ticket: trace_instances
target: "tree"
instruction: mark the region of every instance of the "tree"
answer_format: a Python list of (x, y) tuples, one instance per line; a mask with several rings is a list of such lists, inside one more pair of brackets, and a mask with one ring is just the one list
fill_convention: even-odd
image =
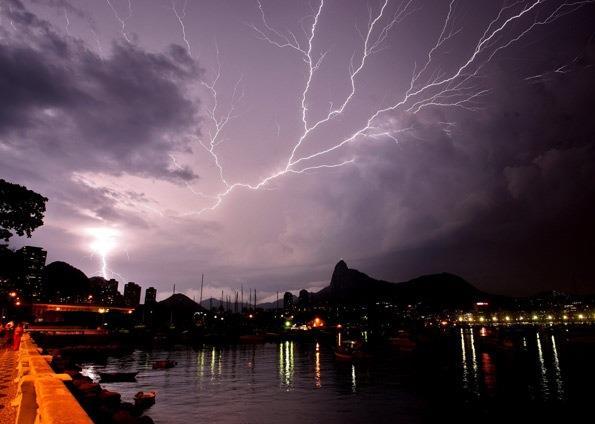
[(13, 231), (20, 236), (26, 235), (30, 238), (32, 232), (43, 223), (44, 214), (46, 210), (45, 204), (48, 199), (43, 196), (20, 185), (8, 182), (0, 178), (0, 239), (8, 242), (13, 235)]

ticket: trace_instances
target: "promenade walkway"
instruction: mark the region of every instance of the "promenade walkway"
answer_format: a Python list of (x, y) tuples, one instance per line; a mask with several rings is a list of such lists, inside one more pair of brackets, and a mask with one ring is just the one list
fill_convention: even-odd
[(14, 381), (17, 375), (17, 370), (18, 352), (3, 348), (0, 351), (0, 424), (14, 424), (16, 419), (16, 408), (10, 405), (15, 397), (17, 389), (17, 385)]
[(70, 381), (71, 377), (66, 374), (57, 374), (53, 371), (48, 362), (51, 358), (40, 354), (40, 351), (28, 334), (24, 334), (22, 339), (19, 352), (15, 352), (5, 348), (0, 349), (0, 424), (69, 424), (94, 424), (63, 382)]

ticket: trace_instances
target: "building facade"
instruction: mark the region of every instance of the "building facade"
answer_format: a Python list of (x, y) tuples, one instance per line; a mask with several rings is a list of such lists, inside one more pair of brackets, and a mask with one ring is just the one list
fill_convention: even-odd
[(135, 307), (139, 305), (141, 296), (141, 286), (133, 282), (130, 282), (124, 285), (124, 301), (125, 305), (131, 307)]
[(43, 276), (43, 271), (46, 262), (47, 252), (43, 249), (39, 247), (29, 246), (25, 246), (16, 251), (21, 262), (22, 268), (22, 272), (19, 284), (25, 297), (33, 302), (40, 302), (44, 295)]
[(154, 287), (150, 287), (146, 289), (145, 296), (145, 302), (144, 300), (145, 305), (154, 305), (156, 302), (156, 296), (157, 292), (155, 288)]

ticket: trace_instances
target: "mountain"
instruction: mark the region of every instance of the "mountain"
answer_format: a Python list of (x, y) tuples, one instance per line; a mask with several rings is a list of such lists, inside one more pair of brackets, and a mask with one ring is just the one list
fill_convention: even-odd
[(329, 286), (312, 295), (312, 302), (319, 303), (365, 304), (385, 300), (404, 305), (415, 304), (434, 309), (439, 308), (466, 307), (479, 300), (484, 300), (490, 297), (473, 286), (461, 277), (450, 273), (445, 273), (425, 275), (406, 282), (394, 283), (375, 279), (355, 269), (350, 269), (342, 259), (336, 265)]
[(158, 306), (162, 309), (184, 312), (195, 312), (205, 310), (200, 305), (185, 295), (180, 293), (176, 293), (165, 299), (159, 302), (158, 301)]
[(173, 326), (181, 328), (189, 328), (194, 326), (195, 314), (197, 312), (203, 312), (204, 308), (184, 294), (177, 293), (157, 303), (156, 307), (154, 311), (153, 321), (156, 326), (161, 327)]
[[(203, 300), (200, 304), (204, 309), (210, 310), (211, 305), (214, 308), (219, 308), (220, 304), (220, 299), (210, 298)], [(267, 310), (270, 309), (275, 309), (277, 304), (274, 300), (273, 302), (259, 303), (257, 305), (257, 309), (263, 309)], [(235, 300), (230, 302), (230, 307), (233, 312), (234, 306)], [(248, 302), (244, 302), (244, 307), (249, 307)], [(282, 299), (279, 302), (281, 309), (283, 305)], [(227, 309), (227, 304), (225, 301), (223, 307)], [(238, 308), (241, 309), (240, 302), (238, 304)]]
[(85, 274), (80, 270), (65, 262), (58, 261), (48, 264), (43, 271), (43, 278), (45, 290), (48, 297), (57, 301), (72, 301), (81, 296), (86, 296), (89, 291), (89, 280)]

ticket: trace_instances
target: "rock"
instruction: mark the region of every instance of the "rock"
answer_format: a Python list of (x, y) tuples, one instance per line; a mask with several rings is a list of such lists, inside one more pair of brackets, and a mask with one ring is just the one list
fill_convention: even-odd
[(99, 384), (97, 383), (92, 383), (84, 382), (78, 385), (74, 384), (80, 392), (85, 393), (99, 393), (101, 392), (101, 388)]
[(118, 410), (112, 417), (112, 421), (116, 424), (135, 424), (137, 423), (137, 419), (131, 415), (128, 411), (120, 410)]
[(119, 393), (110, 391), (105, 389), (103, 389), (99, 394), (99, 398), (101, 402), (109, 406), (111, 406), (115, 407), (119, 406), (121, 400), (121, 396)]

